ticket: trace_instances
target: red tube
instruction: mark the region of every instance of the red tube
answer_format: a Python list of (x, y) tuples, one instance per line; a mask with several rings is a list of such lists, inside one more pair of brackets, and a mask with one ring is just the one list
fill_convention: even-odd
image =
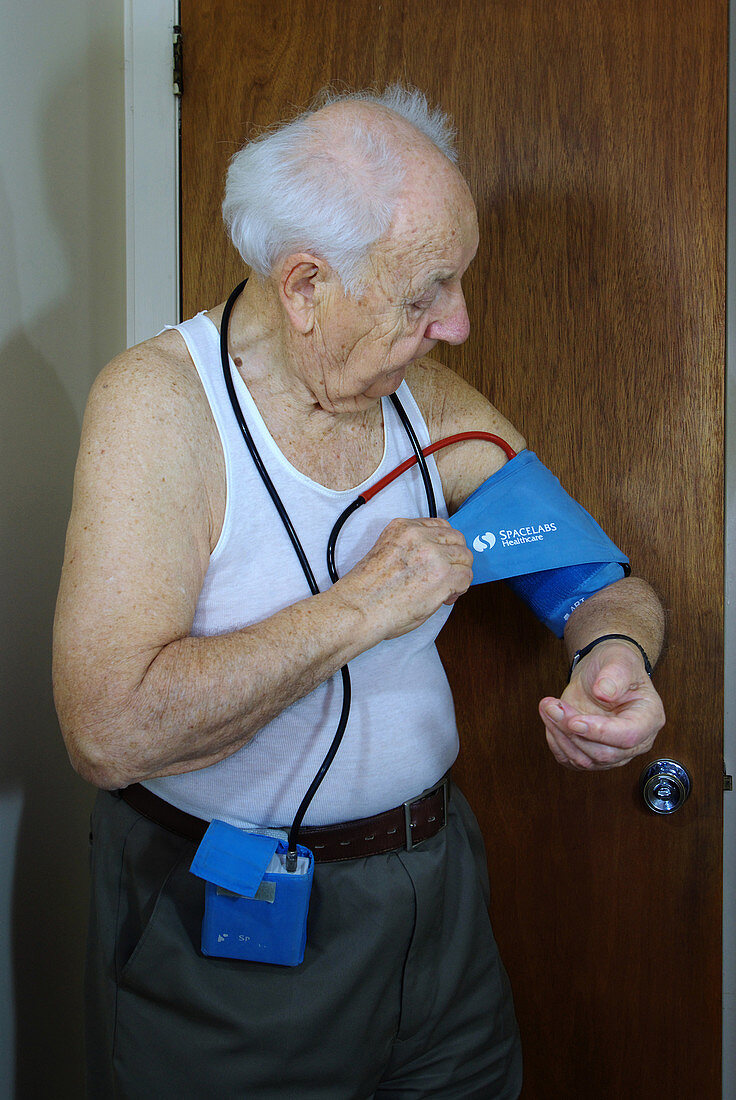
[[(453, 435), (437, 441), (422, 449), (422, 453), (427, 457), (436, 451), (454, 443), (472, 439), (488, 441), (493, 443), (503, 450), (509, 459), (515, 457), (516, 453), (507, 442), (497, 435), (480, 431), (470, 431)], [(418, 461), (414, 454), (368, 489), (359, 494), (365, 503)]]

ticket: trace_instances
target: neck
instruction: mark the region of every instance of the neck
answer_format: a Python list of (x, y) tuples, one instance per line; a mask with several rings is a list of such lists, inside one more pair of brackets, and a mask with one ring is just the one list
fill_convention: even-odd
[[(270, 412), (277, 419), (302, 424), (305, 429), (318, 431), (327, 419), (336, 428), (342, 421), (354, 421), (357, 413), (362, 423), (366, 414), (377, 413), (381, 402), (369, 402), (374, 408), (350, 408), (341, 412), (325, 409), (318, 394), (308, 383), (300, 357), (299, 341), (305, 339), (292, 329), (281, 305), (277, 286), (272, 280), (250, 277), (234, 304), (230, 315), (227, 334), (229, 354), (262, 413)], [(211, 320), (220, 328), (225, 303), (208, 312)]]
[[(271, 280), (251, 276), (233, 305), (229, 320), (227, 338), (229, 353), (249, 389), (254, 390), (265, 384), (276, 395), (290, 394), (296, 403), (308, 407), (312, 402), (311, 396), (301, 382), (292, 362), (291, 341), (285, 325), (276, 287)], [(220, 329), (224, 307), (224, 303), (209, 312), (210, 318)]]

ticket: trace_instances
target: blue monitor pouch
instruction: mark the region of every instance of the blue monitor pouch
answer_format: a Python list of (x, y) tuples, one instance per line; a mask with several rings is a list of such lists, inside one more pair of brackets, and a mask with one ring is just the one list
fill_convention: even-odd
[(214, 820), (208, 828), (191, 865), (191, 872), (205, 880), (205, 910), (202, 928), (202, 953), (208, 956), (254, 961), (289, 966), (299, 965), (304, 957), (308, 908), (314, 869), (313, 855), (307, 848), (297, 845), (297, 871), (286, 872), (285, 860), (288, 845), (277, 837), (242, 830), (222, 821)]

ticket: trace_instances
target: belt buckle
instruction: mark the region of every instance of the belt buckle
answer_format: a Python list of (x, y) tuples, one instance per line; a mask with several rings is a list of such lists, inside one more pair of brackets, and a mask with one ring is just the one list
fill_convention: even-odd
[(446, 827), (449, 796), (449, 775), (445, 775), (439, 782), (415, 798), (403, 803), (406, 837), (404, 850), (411, 851), (415, 845), (412, 836), (411, 807), (417, 803), (432, 795), (441, 789), (443, 793), (443, 814), (444, 820), (441, 828)]

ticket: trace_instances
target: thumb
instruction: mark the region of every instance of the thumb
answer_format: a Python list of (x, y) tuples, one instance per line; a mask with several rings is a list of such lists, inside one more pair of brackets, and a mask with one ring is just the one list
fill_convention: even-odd
[(596, 678), (592, 687), (594, 696), (603, 703), (608, 704), (614, 703), (622, 692), (622, 689), (615, 676), (610, 669), (603, 669)]

